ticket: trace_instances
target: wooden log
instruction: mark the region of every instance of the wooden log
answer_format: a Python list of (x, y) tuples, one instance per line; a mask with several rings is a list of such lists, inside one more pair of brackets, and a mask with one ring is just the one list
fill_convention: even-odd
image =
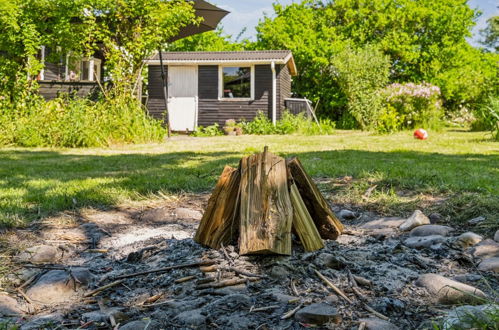
[(303, 201), (296, 185), (293, 182), (290, 187), (290, 194), (293, 211), (293, 229), (297, 234), (306, 252), (311, 252), (324, 248), (324, 244), (318, 231)]
[(202, 218), (194, 239), (197, 242), (215, 249), (219, 249), (223, 245), (228, 245), (237, 240), (237, 233), (239, 225), (239, 215), (238, 210), (240, 174), (239, 170), (226, 166), (208, 202), (208, 205)]
[(266, 146), (264, 152), (243, 158), (240, 165), (241, 176), (240, 191), (240, 235), (239, 246), (241, 255), (254, 254), (274, 254), (291, 255), (291, 243), (292, 207), (288, 188), (286, 163), (284, 159), (269, 152)]
[(327, 202), (312, 179), (306, 172), (298, 158), (295, 157), (287, 160), (287, 165), (294, 181), (307, 208), (320, 234), (323, 239), (336, 239), (343, 232), (344, 228), (343, 224), (338, 219), (331, 210)]

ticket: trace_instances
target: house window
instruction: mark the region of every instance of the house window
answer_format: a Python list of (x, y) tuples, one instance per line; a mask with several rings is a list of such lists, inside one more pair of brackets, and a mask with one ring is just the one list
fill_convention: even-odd
[(253, 90), (254, 78), (253, 67), (249, 66), (245, 67), (233, 66), (224, 66), (220, 68), (221, 83), (220, 90), (220, 97), (224, 99), (253, 99)]

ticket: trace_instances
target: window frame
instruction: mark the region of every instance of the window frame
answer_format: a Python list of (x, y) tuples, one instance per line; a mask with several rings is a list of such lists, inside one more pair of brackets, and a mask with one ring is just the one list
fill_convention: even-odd
[[(255, 64), (229, 63), (225, 63), (218, 66), (218, 76), (219, 80), (218, 89), (218, 97), (219, 101), (253, 101), (255, 98)], [(223, 73), (223, 69), (229, 67), (250, 67), (250, 98), (232, 98), (224, 97), (224, 86)]]

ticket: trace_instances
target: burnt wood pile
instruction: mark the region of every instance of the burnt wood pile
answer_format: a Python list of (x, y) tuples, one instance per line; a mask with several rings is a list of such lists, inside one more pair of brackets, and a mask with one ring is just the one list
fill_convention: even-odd
[(291, 255), (292, 233), (296, 234), (306, 251), (315, 251), (324, 247), (323, 239), (336, 239), (342, 232), (344, 227), (331, 210), (318, 188), (304, 169), (298, 158), (285, 159), (272, 154), (266, 146), (264, 152), (245, 157), (240, 162), (239, 168), (225, 167), (212, 194), (194, 239), (199, 243), (217, 249), (225, 245), (238, 243), (240, 255), (257, 254), (270, 254)]

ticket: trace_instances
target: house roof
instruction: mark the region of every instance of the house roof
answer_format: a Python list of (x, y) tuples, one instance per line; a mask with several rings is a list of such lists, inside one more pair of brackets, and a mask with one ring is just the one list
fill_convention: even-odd
[[(277, 64), (284, 64), (288, 66), (292, 75), (297, 75), (297, 71), (292, 52), (288, 50), (268, 50), (266, 51), (238, 51), (216, 52), (162, 52), (163, 62), (166, 65), (194, 64), (200, 65), (221, 64), (225, 63), (236, 64), (269, 64), (273, 62)], [(159, 53), (157, 53), (146, 61), (149, 65), (159, 65)]]

